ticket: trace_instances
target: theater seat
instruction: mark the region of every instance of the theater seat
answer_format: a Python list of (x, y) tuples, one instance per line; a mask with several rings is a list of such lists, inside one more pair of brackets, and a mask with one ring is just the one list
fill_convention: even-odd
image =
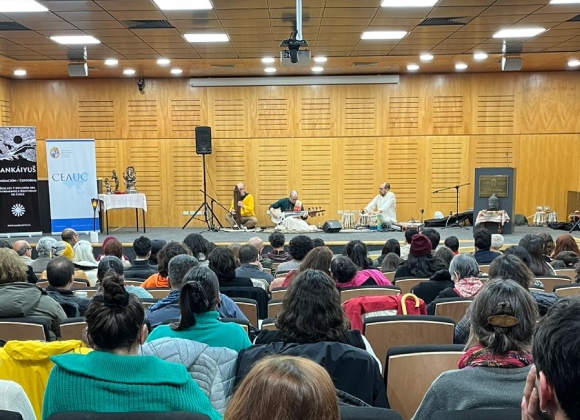
[(69, 412), (67, 413), (58, 413), (49, 417), (48, 420), (158, 420), (162, 418), (165, 420), (210, 420), (207, 415), (198, 413), (182, 412), (145, 412), (123, 413), (110, 413), (88, 412)]

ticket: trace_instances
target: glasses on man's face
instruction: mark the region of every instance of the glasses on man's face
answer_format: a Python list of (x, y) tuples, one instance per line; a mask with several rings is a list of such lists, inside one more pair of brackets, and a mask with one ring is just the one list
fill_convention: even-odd
[(26, 250), (29, 251), (27, 250), (32, 250), (32, 248), (31, 247), (27, 247)]

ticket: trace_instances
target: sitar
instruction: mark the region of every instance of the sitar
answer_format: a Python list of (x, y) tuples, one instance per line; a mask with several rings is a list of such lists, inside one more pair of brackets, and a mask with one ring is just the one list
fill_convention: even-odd
[(242, 223), (241, 222), (241, 206), (238, 205), (239, 201), (241, 201), (241, 195), (237, 185), (236, 185), (233, 193), (234, 209), (235, 213), (234, 214), (234, 218), (238, 227), (241, 227)]
[(272, 222), (277, 225), (281, 223), (285, 218), (290, 217), (303, 217), (307, 215), (311, 217), (318, 216), (316, 215), (324, 214), (325, 210), (324, 210), (319, 207), (317, 208), (309, 208), (308, 210), (298, 211), (280, 212), (279, 216), (272, 213), (270, 214)]

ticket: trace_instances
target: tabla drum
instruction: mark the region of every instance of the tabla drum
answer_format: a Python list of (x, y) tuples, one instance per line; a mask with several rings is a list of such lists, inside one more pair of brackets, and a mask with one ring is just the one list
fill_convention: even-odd
[(535, 226), (542, 226), (546, 225), (547, 219), (546, 213), (542, 211), (537, 211), (534, 216), (533, 223)]
[(377, 215), (369, 215), (368, 222), (369, 227), (372, 229), (377, 227)]
[(344, 229), (351, 229), (355, 228), (356, 224), (355, 219), (355, 215), (352, 213), (343, 213), (341, 222), (343, 226)]
[(370, 215), (369, 215), (365, 212), (359, 212), (359, 218), (357, 223), (357, 227), (368, 227), (369, 225), (369, 219)]
[(548, 220), (547, 218), (548, 223), (558, 223), (558, 217), (557, 212), (552, 212), (548, 213)]

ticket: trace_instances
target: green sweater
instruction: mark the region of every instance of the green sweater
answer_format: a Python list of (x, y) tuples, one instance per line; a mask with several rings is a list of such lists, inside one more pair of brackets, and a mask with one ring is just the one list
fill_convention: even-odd
[(207, 414), (213, 420), (219, 420), (223, 417), (213, 409), (208, 398), (182, 365), (167, 362), (154, 356), (132, 356), (120, 355), (99, 351), (94, 351), (86, 355), (70, 354), (51, 357), (55, 365), (50, 375), (45, 392), (43, 411), (43, 420), (55, 413), (77, 411), (100, 412), (149, 412), (186, 411)]
[(215, 311), (210, 311), (199, 314), (195, 314), (196, 321), (196, 325), (185, 330), (179, 331), (175, 331), (168, 325), (161, 325), (157, 327), (152, 331), (147, 340), (148, 342), (165, 337), (187, 339), (204, 343), (212, 347), (225, 347), (238, 352), (252, 345), (247, 334), (240, 325), (233, 323), (222, 323), (219, 319), (219, 312)]

